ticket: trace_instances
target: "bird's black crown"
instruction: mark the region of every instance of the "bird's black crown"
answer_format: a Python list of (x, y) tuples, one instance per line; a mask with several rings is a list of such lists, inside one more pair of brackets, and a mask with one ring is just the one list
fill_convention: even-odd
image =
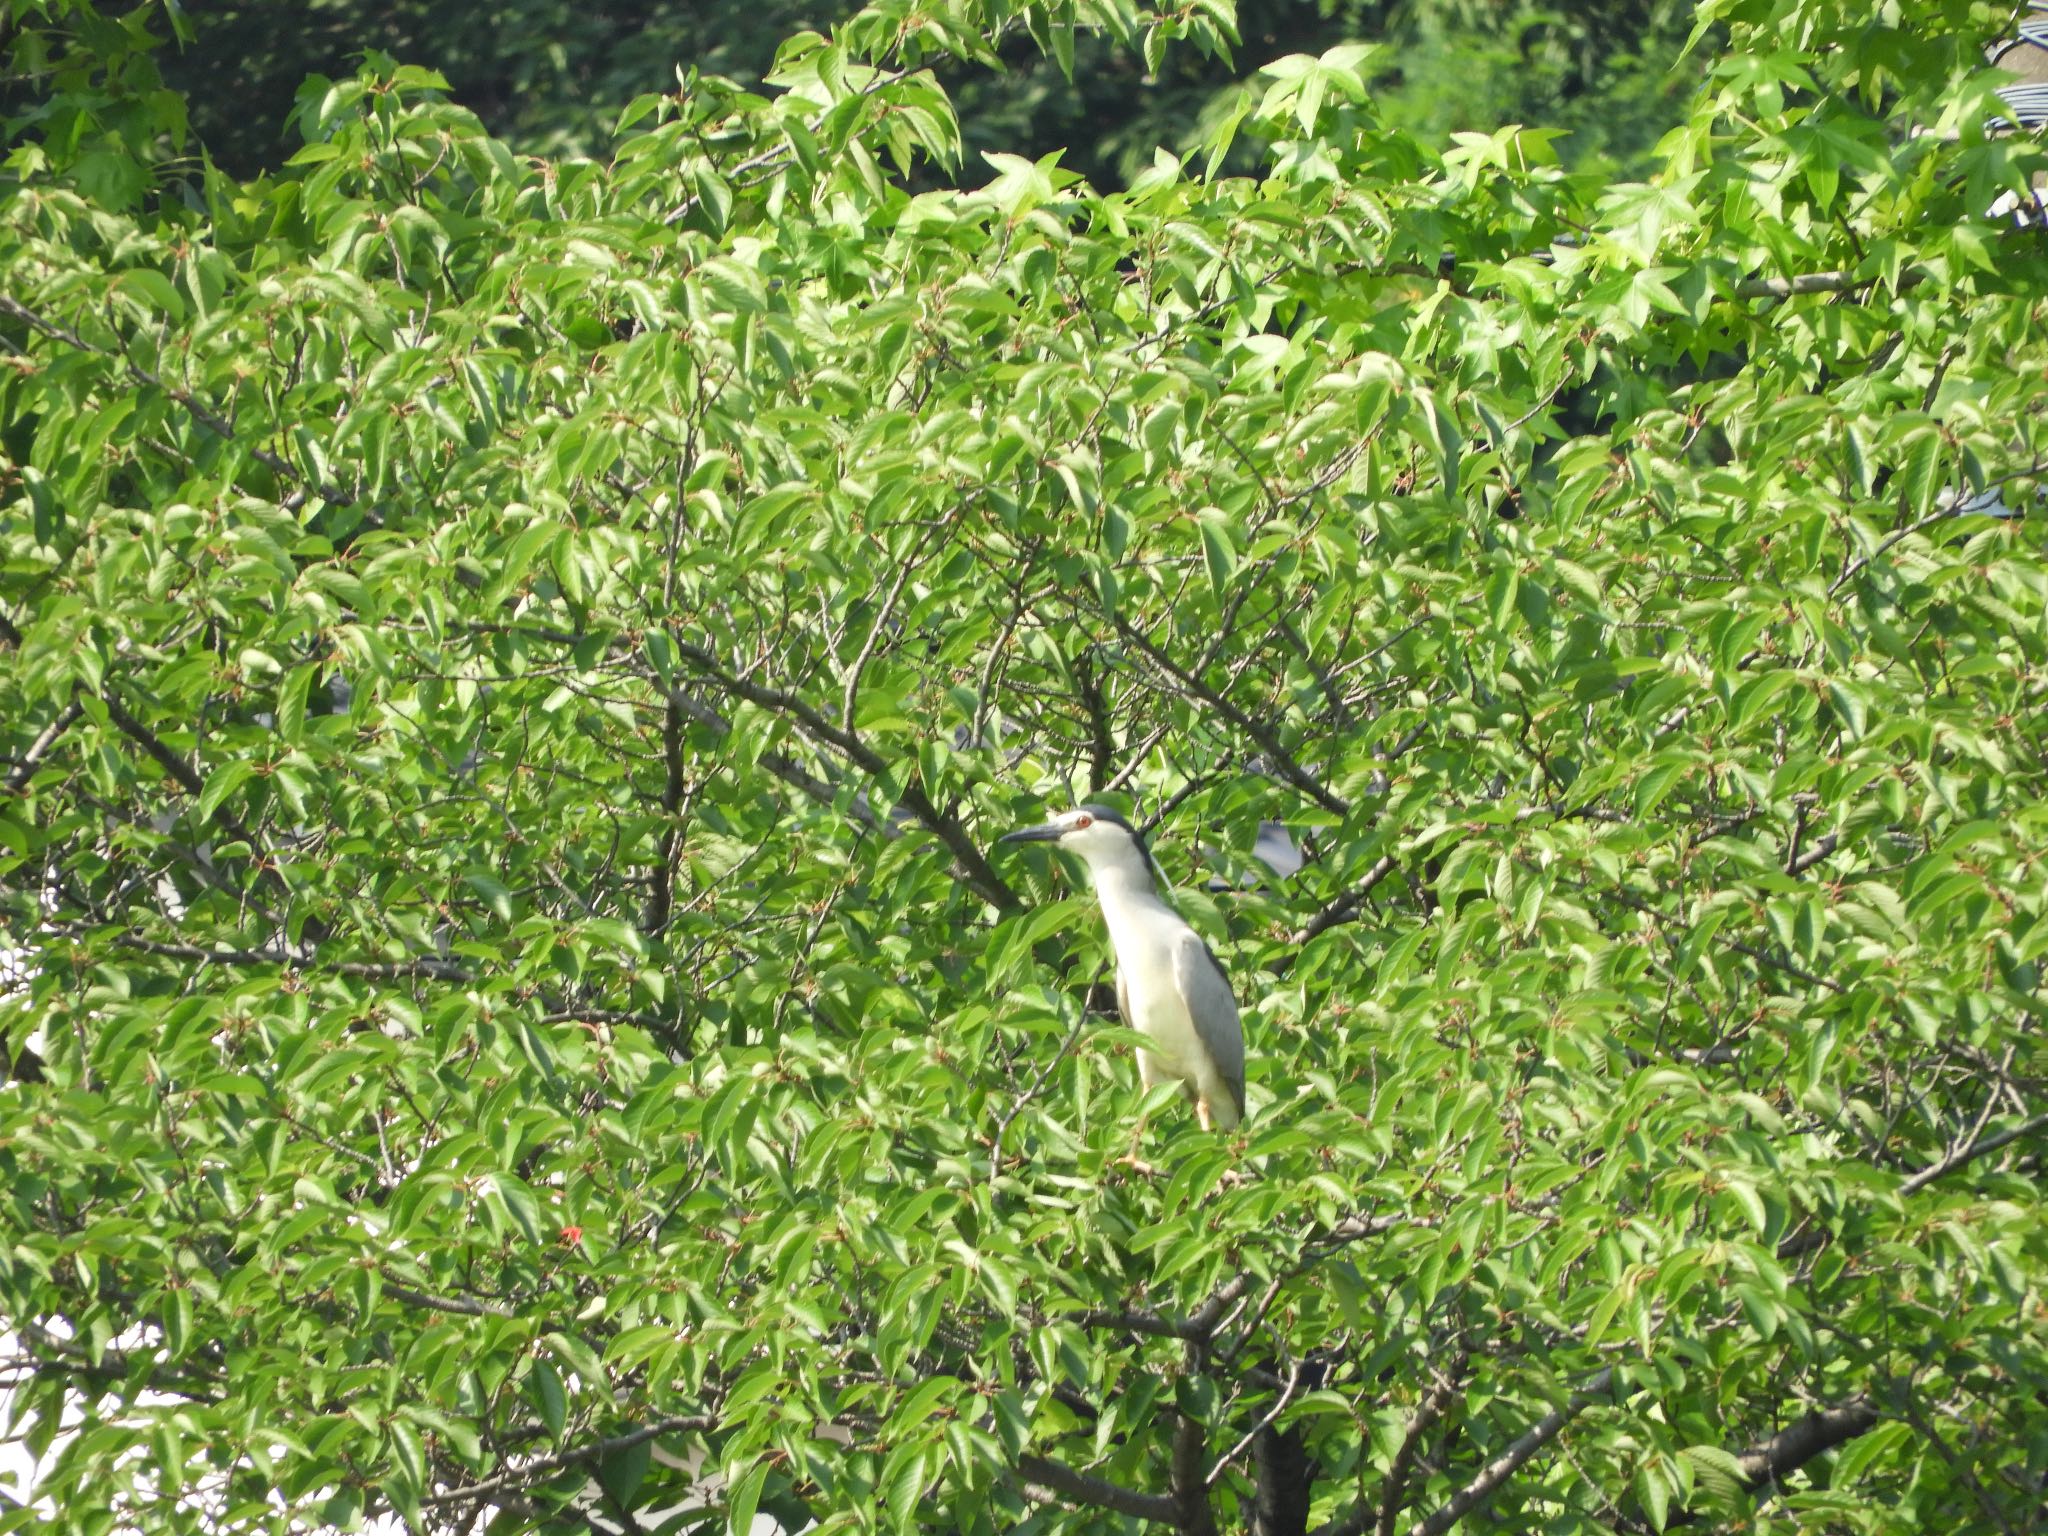
[(1131, 837), (1155, 883), (1163, 890), (1168, 885), (1163, 873), (1158, 865), (1143, 834), (1115, 809), (1101, 804), (1089, 803), (1076, 808), (1099, 822), (1106, 822), (1122, 829)]

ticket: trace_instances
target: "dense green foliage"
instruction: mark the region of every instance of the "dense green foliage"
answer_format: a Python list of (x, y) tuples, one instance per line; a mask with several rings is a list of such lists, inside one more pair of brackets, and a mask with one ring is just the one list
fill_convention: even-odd
[(366, 51), (433, 68), (449, 82), (450, 95), (523, 152), (601, 151), (624, 104), (643, 92), (675, 89), (679, 67), (759, 85), (783, 39), (802, 28), (824, 28), (857, 9), (841, 0), (639, 0), (596, 6), (565, 0), (391, 0), (366, 6), (359, 0), (303, 0), (285, 25), (275, 4), (255, 0), (194, 7), (189, 16), (190, 38), (161, 56), (167, 79), (193, 101), (195, 135), (218, 162), (244, 176), (277, 166), (297, 147), (288, 125), (302, 84), (309, 76), (351, 76)]
[[(1666, 0), (1572, 0), (1553, 6), (1502, 0), (1254, 0), (1235, 9), (1238, 46), (1230, 50), (1143, 50), (1127, 45), (1110, 28), (1081, 32), (1069, 80), (1054, 59), (1030, 55), (1021, 44), (1003, 51), (1009, 69), (997, 76), (947, 72), (969, 150), (1012, 150), (1036, 157), (1063, 148), (1063, 163), (1101, 185), (1125, 183), (1150, 163), (1156, 146), (1182, 154), (1200, 148), (1204, 134), (1263, 88), (1248, 76), (1267, 61), (1297, 53), (1318, 55), (1348, 44), (1372, 44), (1355, 62), (1372, 89), (1378, 119), (1442, 147), (1453, 132), (1534, 123), (1558, 131), (1559, 158), (1578, 166), (1634, 164), (1678, 121), (1700, 80), (1699, 59), (1680, 59), (1692, 8)], [(1227, 167), (1253, 173), (1264, 163), (1256, 119)]]
[[(2048, 167), (2039, 140), (1994, 139), (1981, 47), (2005, 16), (1964, 1), (1715, 0), (1700, 18), (1711, 83), (1640, 184), (1563, 171), (1540, 130), (1464, 135), (1441, 154), (1382, 118), (1353, 49), (1279, 61), (1202, 152), (1110, 192), (1020, 156), (962, 168), (972, 192), (903, 189), (958, 133), (930, 66), (965, 69), (1011, 24), (1065, 55), (1073, 12), (978, 0), (879, 8), (785, 46), (769, 93), (698, 87), (633, 102), (604, 161), (515, 157), (420, 69), (373, 66), (308, 100), (294, 163), (252, 184), (189, 166), (146, 42), (164, 13), (15, 0), (12, 68), (48, 82), (0, 203), (0, 914), (20, 977), (0, 1008), (0, 1280), (6, 1437), (45, 1460), (0, 1530), (286, 1531), (396, 1513), (432, 1529), (649, 1529), (695, 1482), (701, 1519), (744, 1532), (758, 1511), (831, 1529), (1439, 1532), (1480, 1510), (1514, 1530), (2020, 1531), (2038, 1525), (2048, 1464), (2042, 999), (2048, 596), (2036, 492), (2048, 460), (2048, 260), (1992, 207)], [(1162, 1098), (1128, 1167), (1141, 1102), (1126, 1037), (1092, 1014), (1105, 944), (1084, 894), (1037, 850), (990, 858), (995, 834), (1081, 795), (1126, 796), (1237, 983), (1251, 1048), (1248, 1125), (1214, 1138)], [(1228, 14), (1101, 7), (1136, 44), (1221, 38)], [(1314, 856), (1283, 882), (1248, 858), (1260, 819), (1285, 820)], [(1211, 177), (1240, 131), (1273, 144), (1258, 177)]]
[[(1065, 165), (1102, 183), (1123, 181), (1149, 163), (1155, 146), (1185, 147), (1207, 117), (1228, 111), (1244, 74), (1271, 58), (1367, 40), (1380, 46), (1369, 65), (1382, 116), (1439, 141), (1449, 131), (1523, 122), (1564, 129), (1566, 159), (1637, 158), (1679, 117), (1698, 71), (1673, 67), (1691, 17), (1676, 0), (1574, 0), (1548, 7), (1522, 0), (1249, 0), (1233, 13), (1242, 46), (1146, 50), (1113, 8), (1068, 7), (1075, 28), (1070, 58), (1049, 58), (1021, 25), (996, 50), (1005, 68), (939, 66), (959, 116), (971, 170), (983, 149), (1039, 156), (1063, 149)], [(168, 82), (191, 99), (193, 137), (220, 164), (244, 176), (278, 165), (295, 146), (286, 126), (305, 78), (351, 74), (365, 49), (438, 70), (453, 96), (518, 151), (602, 153), (619, 111), (639, 93), (674, 90), (679, 67), (758, 87), (783, 39), (804, 26), (821, 30), (858, 9), (848, 0), (751, 4), (738, 0), (622, 0), (599, 7), (554, 0), (305, 0), (283, 25), (275, 3), (206, 4), (189, 12), (190, 38), (161, 54)], [(1245, 169), (1258, 164), (1249, 142), (1239, 157)]]

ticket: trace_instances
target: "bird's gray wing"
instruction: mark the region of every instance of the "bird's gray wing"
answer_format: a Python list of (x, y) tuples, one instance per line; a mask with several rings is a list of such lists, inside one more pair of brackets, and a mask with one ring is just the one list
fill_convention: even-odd
[(1199, 1039), (1213, 1058), (1220, 1074), (1229, 1086), (1241, 1116), (1245, 1108), (1244, 1043), (1239, 1015), (1227, 976), (1214, 955), (1198, 935), (1191, 931), (1184, 933), (1175, 949), (1175, 980)]
[(1135, 1030), (1137, 1026), (1130, 1005), (1126, 983), (1121, 967), (1116, 972), (1115, 982), (1116, 1000), (1121, 1021), (1126, 1028)]

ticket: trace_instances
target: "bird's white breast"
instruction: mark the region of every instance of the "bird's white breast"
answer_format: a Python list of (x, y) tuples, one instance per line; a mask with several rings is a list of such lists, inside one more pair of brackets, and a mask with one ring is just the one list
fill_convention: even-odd
[[(1169, 962), (1158, 966), (1120, 964), (1120, 972), (1131, 1013), (1130, 1026), (1153, 1041), (1154, 1066), (1159, 1076), (1195, 1082), (1204, 1052)], [(1170, 925), (1160, 925), (1159, 931), (1148, 933), (1113, 934), (1120, 952), (1137, 952), (1169, 957), (1181, 931), (1178, 918), (1169, 918)], [(1143, 914), (1138, 920), (1140, 924), (1151, 914)]]

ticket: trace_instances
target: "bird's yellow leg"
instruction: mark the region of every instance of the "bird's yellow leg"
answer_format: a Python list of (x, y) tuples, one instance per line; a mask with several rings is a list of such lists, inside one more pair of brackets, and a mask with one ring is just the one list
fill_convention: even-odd
[(1116, 1165), (1128, 1168), (1140, 1175), (1147, 1177), (1157, 1177), (1161, 1171), (1140, 1158), (1138, 1153), (1148, 1121), (1146, 1116), (1141, 1115), (1135, 1123), (1127, 1153), (1116, 1161)]

